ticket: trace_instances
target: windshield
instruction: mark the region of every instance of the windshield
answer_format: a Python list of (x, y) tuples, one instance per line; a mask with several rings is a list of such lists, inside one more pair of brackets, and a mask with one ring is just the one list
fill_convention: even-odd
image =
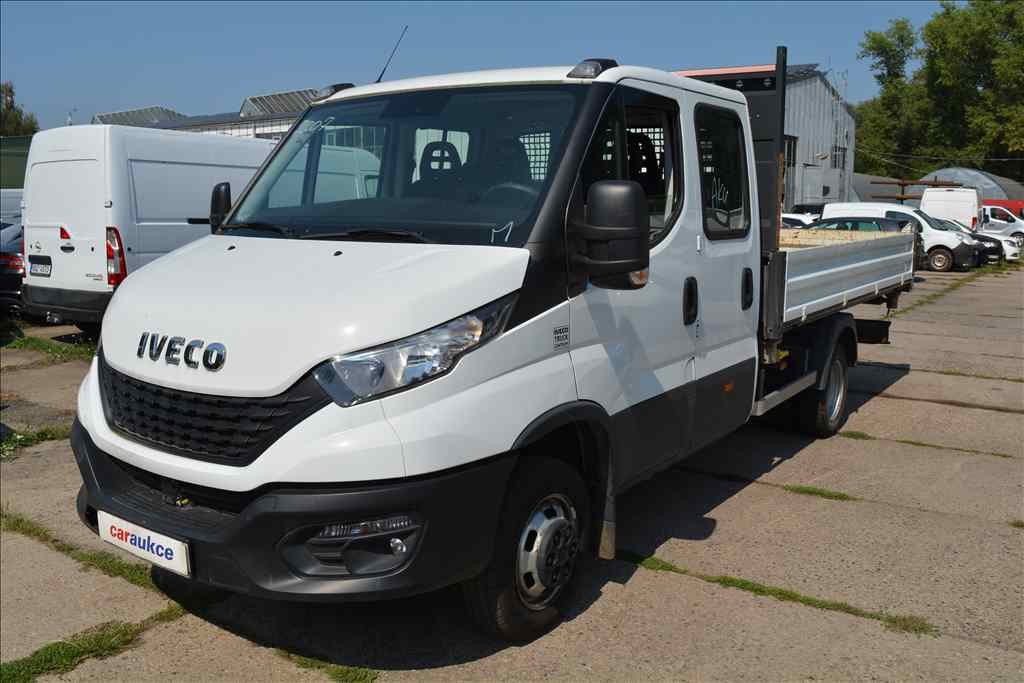
[(271, 237), (421, 241), (455, 244), (523, 246), (560, 159), (587, 86), (575, 85), (532, 85), (449, 89), (401, 93), (336, 102), (311, 108), (290, 134), (235, 211), (225, 229)]

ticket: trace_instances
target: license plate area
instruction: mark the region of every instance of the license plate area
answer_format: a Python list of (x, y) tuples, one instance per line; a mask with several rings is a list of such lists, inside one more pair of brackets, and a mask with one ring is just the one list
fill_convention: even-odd
[(52, 272), (52, 261), (50, 256), (36, 255), (29, 255), (29, 274), (34, 276), (43, 277), (50, 277)]
[(103, 540), (153, 564), (185, 577), (190, 577), (190, 565), (189, 548), (187, 543), (153, 531), (100, 510), (97, 515), (99, 535)]

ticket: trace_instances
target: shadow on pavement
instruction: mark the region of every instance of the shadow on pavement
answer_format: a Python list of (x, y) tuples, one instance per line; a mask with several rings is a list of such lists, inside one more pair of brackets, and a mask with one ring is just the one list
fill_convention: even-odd
[[(340, 664), (382, 670), (428, 669), (474, 661), (513, 646), (483, 636), (475, 631), (462, 603), (461, 589), (454, 587), (411, 598), (372, 603), (312, 604), (275, 602), (235, 595), (214, 603), (191, 602), (171, 585), (161, 584), (169, 596), (182, 602), (192, 613), (235, 634), (259, 644)], [(712, 514), (716, 508), (784, 461), (796, 458), (814, 438), (757, 421), (635, 487), (618, 498), (618, 547), (646, 557), (653, 555), (670, 539), (703, 541), (713, 535), (717, 524)], [(588, 560), (582, 568), (581, 583), (567, 620), (575, 619), (599, 599), (608, 583), (626, 584), (638, 567), (627, 562)], [(860, 407), (868, 398), (851, 394), (851, 411)], [(902, 374), (890, 372), (886, 376), (895, 381)], [(886, 382), (875, 383), (883, 391)]]

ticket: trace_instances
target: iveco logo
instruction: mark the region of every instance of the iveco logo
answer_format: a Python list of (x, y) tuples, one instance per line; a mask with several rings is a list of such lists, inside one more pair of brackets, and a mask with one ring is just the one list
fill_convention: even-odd
[(188, 341), (183, 337), (176, 336), (170, 337), (156, 333), (143, 332), (139, 341), (137, 356), (142, 359), (148, 351), (149, 358), (153, 361), (158, 361), (162, 354), (167, 364), (178, 365), (183, 361), (186, 366), (192, 368), (198, 368), (201, 361), (204, 368), (210, 371), (217, 371), (222, 368), (226, 360), (226, 348), (223, 343), (215, 342), (207, 344), (202, 339), (195, 339)]

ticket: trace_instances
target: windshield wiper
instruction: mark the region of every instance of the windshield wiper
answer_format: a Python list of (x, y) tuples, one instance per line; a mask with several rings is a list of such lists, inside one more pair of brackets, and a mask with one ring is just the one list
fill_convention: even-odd
[(248, 229), (260, 231), (269, 231), (290, 237), (295, 235), (294, 230), (288, 226), (264, 222), (257, 221), (255, 222), (247, 222), (227, 224), (220, 226), (220, 230)]
[(312, 232), (301, 235), (298, 239), (351, 240), (362, 240), (373, 241), (374, 236), (388, 238), (386, 241), (426, 243), (434, 243), (434, 241), (417, 232), (404, 230), (369, 228), (361, 228), (343, 231), (322, 233)]

